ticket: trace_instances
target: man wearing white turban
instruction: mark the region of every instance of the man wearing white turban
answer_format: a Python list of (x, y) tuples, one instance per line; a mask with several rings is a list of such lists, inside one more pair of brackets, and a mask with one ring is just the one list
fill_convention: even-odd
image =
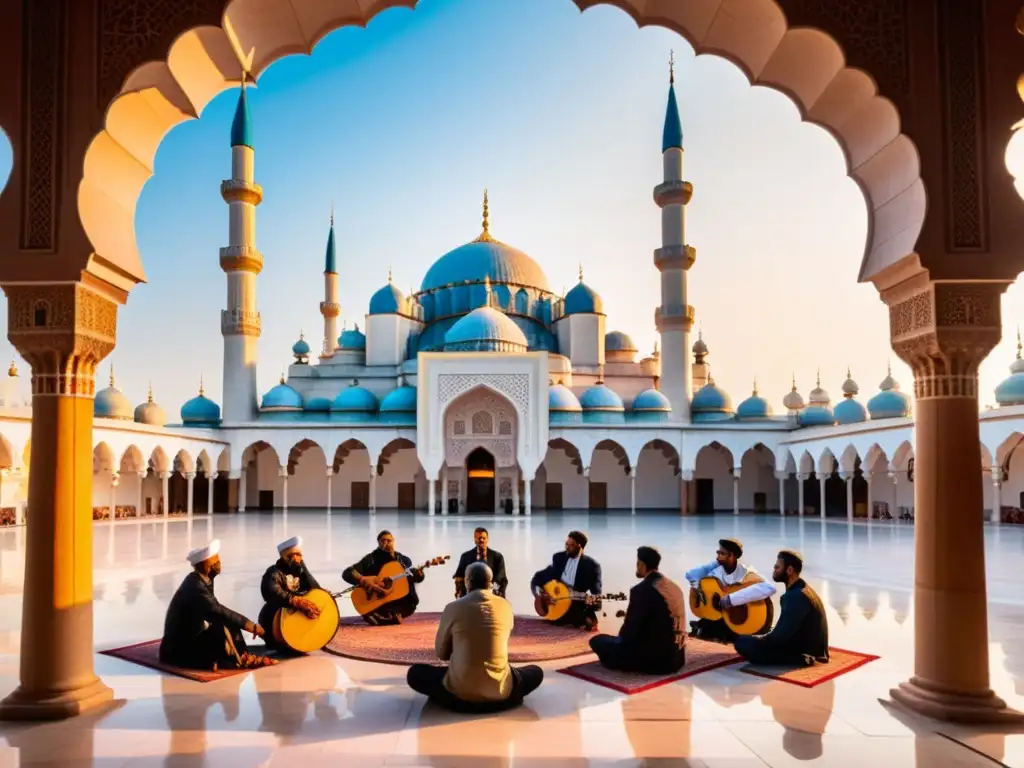
[(189, 551), (187, 559), (193, 568), (174, 594), (168, 607), (159, 654), (160, 662), (181, 667), (211, 670), (268, 666), (276, 661), (248, 653), (242, 634), (243, 629), (255, 638), (264, 636), (264, 628), (219, 603), (214, 593), (214, 579), (221, 573), (220, 542), (215, 538), (207, 546)]
[[(319, 614), (319, 608), (304, 596), (311, 590), (320, 588), (319, 584), (309, 571), (303, 559), (302, 550), (303, 541), (299, 535), (278, 543), (277, 547), (279, 559), (265, 571), (261, 584), (261, 594), (265, 602), (258, 619), (261, 626), (272, 627), (275, 615), (280, 609), (287, 607), (295, 608), (311, 618), (316, 618)], [(270, 633), (265, 639), (268, 645), (282, 651), (288, 649), (280, 647)]]

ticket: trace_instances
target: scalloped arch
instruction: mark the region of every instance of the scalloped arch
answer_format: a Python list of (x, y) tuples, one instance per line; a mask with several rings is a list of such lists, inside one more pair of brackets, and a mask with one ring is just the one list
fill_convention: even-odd
[[(899, 115), (892, 102), (880, 95), (869, 74), (846, 66), (844, 54), (834, 38), (816, 29), (790, 27), (776, 0), (570, 0), (582, 11), (604, 4), (621, 9), (640, 27), (659, 26), (674, 30), (690, 43), (697, 54), (718, 54), (738, 66), (752, 84), (767, 86), (786, 94), (796, 105), (802, 118), (827, 130), (844, 152), (849, 176), (857, 183), (867, 202), (868, 234), (858, 279), (865, 282), (913, 253), (924, 222), (927, 204), (916, 145), (901, 131)], [(109, 107), (101, 130), (86, 150), (85, 171), (77, 194), (81, 222), (98, 256), (138, 282), (146, 279), (134, 232), (135, 209), (141, 189), (152, 173), (153, 158), (163, 137), (174, 125), (197, 116), (216, 94), (241, 82), (241, 60), (253, 54), (250, 72), (255, 78), (278, 59), (294, 54), (310, 54), (323, 36), (343, 26), (364, 26), (382, 10), (399, 7), (414, 9), (420, 0), (234, 0), (227, 5), (220, 27), (203, 26), (184, 31), (172, 44), (165, 61), (146, 62), (131, 73)]]

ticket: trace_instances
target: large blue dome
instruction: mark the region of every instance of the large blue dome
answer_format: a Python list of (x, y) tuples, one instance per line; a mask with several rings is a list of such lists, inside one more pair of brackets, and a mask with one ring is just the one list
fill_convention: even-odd
[(417, 391), (415, 387), (405, 385), (399, 387), (387, 394), (381, 402), (379, 410), (383, 413), (398, 412), (414, 413), (417, 409)]
[(525, 335), (518, 325), (503, 313), (491, 307), (486, 306), (477, 308), (457, 321), (447, 332), (444, 337), (444, 351), (474, 351), (525, 352), (528, 348), (528, 342)]
[(467, 282), (482, 283), (487, 277), (492, 284), (512, 284), (535, 288), (550, 293), (547, 277), (539, 265), (523, 251), (501, 242), (488, 238), (474, 241), (458, 247), (444, 255), (431, 266), (422, 281), (421, 288), (423, 292)]
[(201, 389), (199, 395), (186, 402), (181, 408), (180, 415), (183, 424), (197, 426), (202, 425), (213, 426), (219, 424), (221, 417), (221, 410), (219, 405), (205, 396)]
[(262, 401), (261, 410), (299, 410), (303, 408), (303, 399), (301, 394), (287, 384), (286, 384), (282, 378), (281, 382), (265, 394)]
[(341, 391), (335, 399), (331, 407), (331, 411), (375, 413), (379, 407), (379, 401), (373, 393), (357, 384), (353, 385)]

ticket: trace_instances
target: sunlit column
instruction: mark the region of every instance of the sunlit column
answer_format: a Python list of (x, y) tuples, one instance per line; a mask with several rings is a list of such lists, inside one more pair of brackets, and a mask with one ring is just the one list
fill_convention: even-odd
[(196, 472), (189, 472), (185, 474), (187, 482), (187, 500), (186, 511), (189, 518), (193, 516), (194, 507), (193, 506), (193, 500), (194, 480), (196, 476)]
[(110, 520), (112, 524), (116, 518), (116, 493), (119, 482), (119, 474), (115, 472), (111, 474), (110, 489), (110, 500), (109, 504), (110, 508)]
[(804, 516), (805, 508), (805, 482), (809, 477), (809, 475), (805, 473), (797, 473), (798, 487), (798, 516), (802, 518)]
[(520, 484), (521, 472), (518, 466), (514, 469), (514, 473), (512, 486), (513, 502), (513, 515), (520, 515)]
[(631, 508), (631, 515), (636, 515), (636, 469), (634, 466), (630, 471)]
[(247, 470), (243, 467), (240, 474), (238, 494), (238, 511), (241, 515), (245, 513), (246, 509), (247, 475)]
[(371, 467), (369, 485), (369, 494), (370, 514), (373, 515), (376, 513), (376, 471), (374, 467)]
[(282, 509), (286, 514), (288, 510), (288, 469), (287, 465), (282, 465), (279, 470), (279, 474), (282, 479)]
[(207, 514), (211, 519), (214, 511), (214, 482), (218, 476), (218, 472), (214, 471), (207, 471), (206, 476), (208, 483)]
[(996, 466), (991, 468), (991, 474), (993, 489), (993, 507), (990, 516), (990, 521), (995, 524), (1001, 523), (1001, 509), (1002, 505), (1001, 498), (1001, 467)]
[(739, 515), (739, 491), (740, 469), (735, 467), (733, 474), (733, 511), (734, 515)]
[(785, 516), (785, 483), (788, 478), (788, 472), (783, 471), (775, 473), (779, 483), (779, 498), (780, 516)]
[(172, 473), (168, 472), (158, 473), (162, 483), (161, 487), (163, 510), (163, 515), (166, 519), (169, 515), (169, 479)]
[(144, 490), (144, 482), (148, 474), (145, 470), (138, 472), (139, 481), (137, 492), (136, 518), (140, 518), (143, 514)]
[(840, 478), (844, 481), (846, 493), (846, 514), (848, 522), (852, 522), (854, 518), (854, 511), (853, 486), (854, 472), (840, 471)]
[(441, 512), (442, 516), (448, 515), (449, 498), (448, 481), (448, 468), (446, 463), (442, 465), (440, 473), (442, 488), (442, 499)]
[(428, 488), (428, 516), (435, 516), (436, 490), (436, 479), (432, 478), (428, 476), (427, 480)]
[(820, 506), (819, 515), (822, 520), (826, 517), (826, 483), (827, 479), (824, 475), (819, 477), (820, 493)]
[(525, 510), (524, 508), (525, 516), (531, 516), (532, 512), (532, 478), (526, 478), (524, 474)]
[(331, 515), (332, 503), (333, 468), (334, 467), (326, 467), (326, 479), (327, 493), (326, 510), (328, 515)]
[(864, 477), (867, 484), (867, 519), (870, 521), (873, 517), (873, 473), (869, 472), (865, 472)]

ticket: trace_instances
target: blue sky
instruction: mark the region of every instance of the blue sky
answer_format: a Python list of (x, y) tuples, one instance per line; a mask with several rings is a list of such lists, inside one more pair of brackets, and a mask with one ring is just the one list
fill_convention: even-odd
[[(660, 245), (660, 215), (650, 193), (661, 178), (660, 138), (667, 92), (667, 53), (673, 48), (686, 147), (686, 176), (696, 188), (687, 212), (687, 239), (698, 251), (690, 277), (690, 298), (710, 349), (713, 375), (737, 403), (749, 394), (754, 377), (778, 413), (793, 372), (805, 397), (820, 367), (823, 385), (837, 398), (849, 364), (865, 398), (875, 392), (889, 360), (906, 390), (912, 376), (889, 350), (887, 312), (872, 286), (855, 283), (866, 236), (866, 208), (832, 137), (801, 121), (793, 104), (779, 92), (751, 87), (736, 67), (716, 57), (696, 57), (683, 39), (665, 29), (640, 29), (621, 11), (603, 7), (580, 14), (569, 0), (424, 0), (418, 9), (384, 11), (364, 29), (348, 28), (327, 36), (310, 57), (292, 56), (269, 67), (250, 96), (255, 129), (256, 175), (266, 197), (258, 210), (257, 239), (266, 264), (257, 284), (264, 331), (260, 343), (261, 390), (275, 384), (301, 328), (315, 348), (320, 347), (323, 256), (331, 200), (335, 204), (343, 318), (361, 325), (371, 293), (386, 282), (389, 264), (402, 291), (417, 287), (431, 262), (479, 233), (481, 190), (490, 188), (492, 234), (530, 253), (546, 271), (553, 290), (572, 287), (581, 261), (587, 282), (603, 295), (609, 329), (624, 330), (647, 352), (656, 338), (652, 314), (661, 294), (651, 251)], [(119, 317), (119, 344), (112, 356), (120, 387), (137, 403), (145, 399), (147, 380), (173, 417), (204, 375), (207, 393), (221, 400), (222, 343), (218, 316), (227, 295), (217, 249), (227, 243), (227, 207), (219, 197), (219, 182), (230, 174), (229, 127), (238, 91), (230, 90), (210, 103), (200, 118), (171, 130), (157, 153), (155, 174), (142, 192), (135, 224), (150, 283), (136, 287)], [(982, 369), (983, 405), (1015, 354), (1011, 332)], [(1019, 292), (1014, 286), (1003, 305), (1009, 329), (1019, 320)], [(0, 141), (0, 184), (10, 170), (10, 146)], [(0, 354), (12, 353), (4, 338)]]

